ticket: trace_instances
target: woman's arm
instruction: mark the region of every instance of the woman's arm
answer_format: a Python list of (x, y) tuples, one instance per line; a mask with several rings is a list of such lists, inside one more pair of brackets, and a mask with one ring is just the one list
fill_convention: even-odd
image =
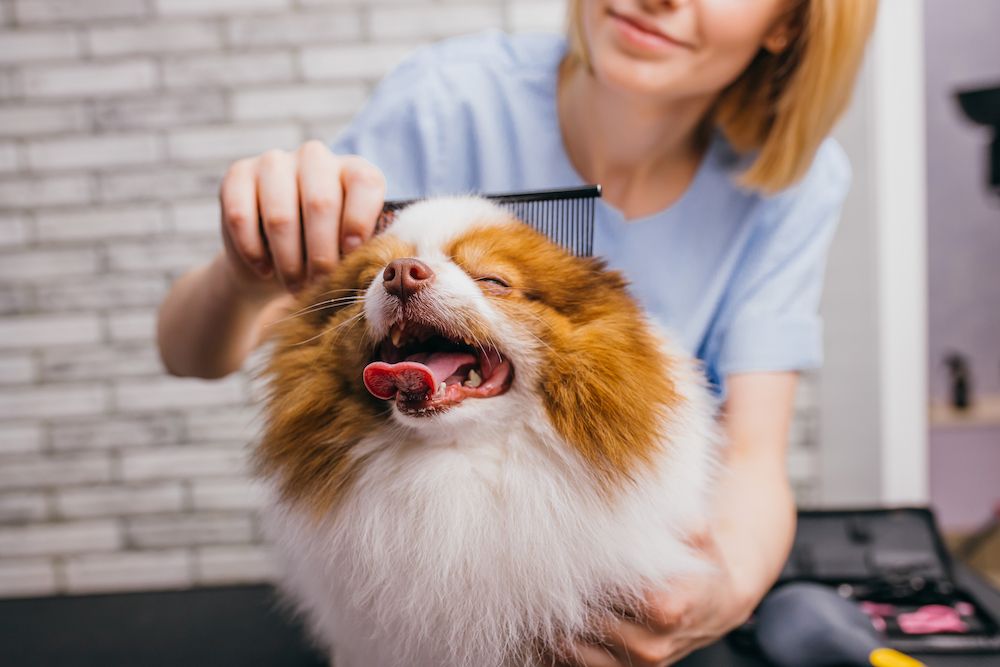
[(157, 335), (162, 360), (167, 371), (175, 375), (208, 378), (219, 378), (239, 369), (248, 355), (260, 342), (267, 325), (286, 309), (290, 297), (282, 297), (283, 292), (277, 289), (248, 290), (232, 277), (232, 270), (223, 253), (219, 253), (210, 264), (189, 271), (175, 282), (159, 310)]
[(743, 622), (775, 581), (787, 557), (794, 533), (795, 507), (784, 465), (798, 375), (791, 372), (768, 373), (756, 372), (727, 376), (728, 397), (723, 410), (723, 423), (728, 439), (725, 470), (718, 491), (715, 515), (707, 531), (692, 540), (716, 569), (711, 574), (686, 580), (668, 591), (651, 591), (648, 595), (648, 615), (643, 624), (623, 620), (604, 630), (605, 644), (577, 646), (578, 664), (589, 667), (650, 666), (669, 665), (695, 650), (711, 643)]

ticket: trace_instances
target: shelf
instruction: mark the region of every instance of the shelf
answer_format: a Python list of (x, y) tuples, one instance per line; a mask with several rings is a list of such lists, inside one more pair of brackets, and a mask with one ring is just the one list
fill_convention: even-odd
[(966, 410), (957, 410), (947, 404), (935, 403), (930, 406), (929, 415), (931, 427), (986, 427), (995, 426), (1000, 427), (1000, 395), (979, 395), (974, 397), (974, 404)]

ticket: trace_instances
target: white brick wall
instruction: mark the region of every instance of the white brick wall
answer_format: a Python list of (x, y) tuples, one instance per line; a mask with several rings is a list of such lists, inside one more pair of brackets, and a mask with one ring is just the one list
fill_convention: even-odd
[[(230, 160), (274, 147), (293, 148), (307, 138), (331, 138), (363, 103), (375, 82), (411, 50), (438, 37), (489, 27), (559, 30), (565, 0), (0, 0), (0, 597), (227, 584), (266, 580), (275, 569), (253, 514), (262, 490), (248, 480), (248, 448), (259, 429), (246, 375), (215, 383), (167, 378), (161, 371), (154, 341), (156, 309), (171, 279), (219, 250), (217, 188)], [(815, 466), (811, 448), (798, 446), (790, 460), (798, 491), (807, 498)], [(804, 396), (794, 437), (803, 443), (815, 438), (815, 397)]]

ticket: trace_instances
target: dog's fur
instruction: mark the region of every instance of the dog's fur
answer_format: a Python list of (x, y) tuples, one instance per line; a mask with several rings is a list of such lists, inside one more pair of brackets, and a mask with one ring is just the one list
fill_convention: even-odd
[[(542, 654), (555, 654), (572, 638), (586, 637), (607, 613), (641, 613), (642, 593), (703, 567), (684, 539), (706, 517), (719, 438), (714, 403), (693, 360), (671, 349), (627, 294), (624, 279), (597, 260), (575, 258), (495, 206), (475, 197), (431, 200), (404, 209), (389, 229), (343, 260), (329, 280), (299, 299), (303, 310), (280, 325), (267, 371), (266, 429), (256, 455), (259, 469), (274, 495), (264, 517), (285, 563), (284, 589), (304, 615), (316, 640), (334, 656), (337, 667), (534, 665)], [(505, 358), (514, 369), (508, 390), (487, 398), (470, 397), (443, 411), (415, 412), (371, 395), (362, 381), (363, 372), (399, 322), (421, 324)], [(390, 260), (417, 257), (435, 272), (432, 284), (404, 303), (383, 286), (383, 271)]]

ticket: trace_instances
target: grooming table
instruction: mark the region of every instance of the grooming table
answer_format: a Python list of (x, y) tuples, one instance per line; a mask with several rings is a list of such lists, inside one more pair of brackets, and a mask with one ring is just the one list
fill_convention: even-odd
[[(323, 658), (310, 649), (304, 639), (301, 627), (290, 620), (289, 614), (279, 608), (273, 589), (268, 586), (240, 586), (161, 592), (0, 600), (0, 664), (9, 667), (34, 666), (68, 667), (87, 666), (114, 667), (140, 665), (147, 667), (251, 666), (318, 667), (325, 665)], [(685, 667), (767, 667), (762, 660), (736, 652), (724, 640), (679, 663)], [(983, 667), (1000, 665), (1000, 655), (940, 656), (923, 657), (929, 667)], [(978, 595), (982, 602), (1000, 617), (1000, 594), (961, 566), (956, 573), (960, 582)]]

